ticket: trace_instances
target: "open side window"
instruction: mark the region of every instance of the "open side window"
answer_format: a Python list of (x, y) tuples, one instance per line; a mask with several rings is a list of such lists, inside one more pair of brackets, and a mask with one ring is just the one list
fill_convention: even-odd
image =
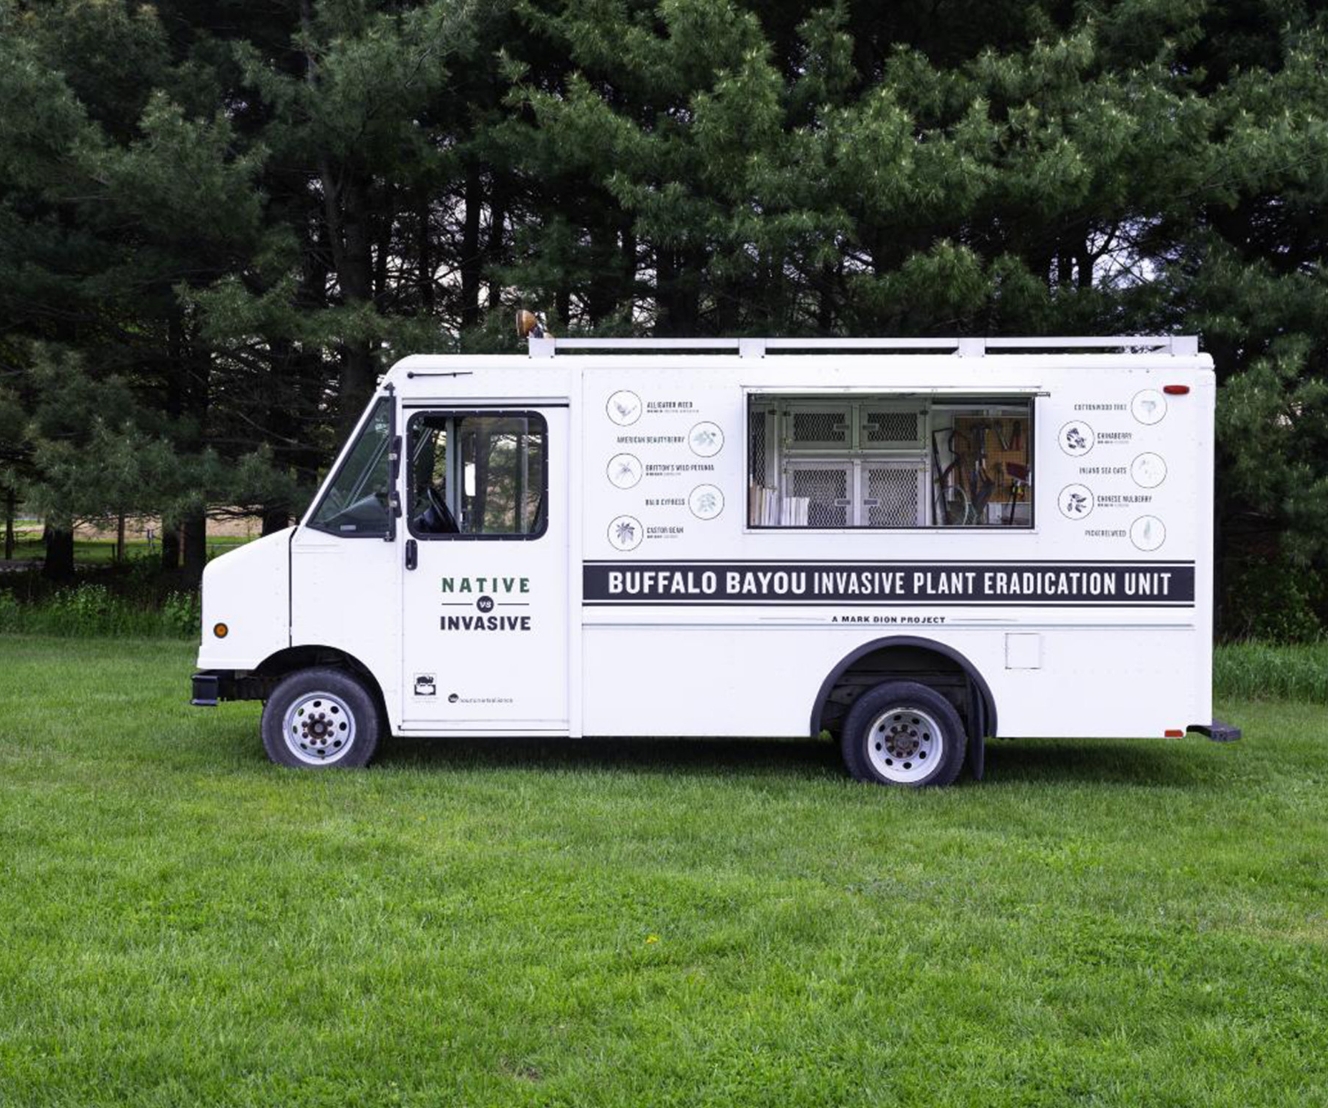
[(1032, 524), (1032, 397), (965, 397), (768, 395), (752, 394), (748, 402), (749, 526), (756, 528), (889, 529), (945, 527), (1031, 528)]

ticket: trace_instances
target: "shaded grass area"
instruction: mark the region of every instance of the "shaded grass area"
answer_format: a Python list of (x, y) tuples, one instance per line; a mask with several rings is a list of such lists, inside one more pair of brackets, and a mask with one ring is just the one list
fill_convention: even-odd
[(1254, 642), (1230, 644), (1216, 649), (1214, 657), (1214, 686), (1226, 695), (1239, 698), (1281, 698), (1328, 704), (1328, 641), (1313, 644), (1279, 645)]
[(1276, 1105), (1322, 1103), (1328, 1095), (1328, 1034), (1322, 1001), (1328, 934), (1328, 740), (1323, 709), (1290, 703), (1224, 703), (1221, 714), (1246, 728), (1243, 743), (1128, 741), (995, 743), (986, 784), (929, 793), (871, 789), (845, 781), (832, 746), (813, 742), (390, 742), (371, 771), (312, 774), (280, 770), (263, 761), (252, 704), (196, 711), (185, 704), (192, 649), (179, 643), (0, 639), (0, 920), (0, 1102), (27, 1105), (970, 1105)]
[(24, 602), (8, 592), (0, 591), (0, 633), (76, 637), (152, 637), (197, 640), (201, 617), (200, 599), (196, 592), (176, 590), (158, 599), (140, 594), (121, 595), (102, 584), (85, 583), (81, 585), (59, 589), (40, 600)]

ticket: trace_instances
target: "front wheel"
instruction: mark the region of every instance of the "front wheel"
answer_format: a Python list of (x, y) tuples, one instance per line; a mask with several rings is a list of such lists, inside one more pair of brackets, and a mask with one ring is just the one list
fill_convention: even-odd
[(383, 724), (376, 700), (361, 681), (345, 671), (331, 668), (314, 668), (294, 672), (278, 684), (265, 704), (260, 728), (266, 752), (273, 762), (295, 768), (361, 767), (367, 764), (376, 750)]
[(961, 719), (953, 706), (938, 691), (915, 681), (891, 681), (870, 689), (854, 702), (845, 720), (842, 735), (842, 754), (849, 773), (859, 781), (915, 787), (938, 786), (953, 784), (963, 765), (967, 737)]

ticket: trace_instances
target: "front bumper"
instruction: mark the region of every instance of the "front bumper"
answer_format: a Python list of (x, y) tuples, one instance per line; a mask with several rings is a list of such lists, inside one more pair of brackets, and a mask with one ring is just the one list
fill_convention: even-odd
[(211, 670), (196, 672), (192, 677), (192, 690), (191, 705), (213, 707), (222, 701), (266, 700), (276, 679), (244, 671), (224, 670)]

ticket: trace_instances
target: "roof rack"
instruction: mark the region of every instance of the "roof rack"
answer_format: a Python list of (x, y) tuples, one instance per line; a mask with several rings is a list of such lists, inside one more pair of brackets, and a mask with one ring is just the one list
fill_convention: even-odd
[(612, 350), (642, 353), (652, 351), (734, 351), (743, 357), (761, 358), (772, 352), (789, 351), (950, 351), (961, 357), (983, 357), (990, 351), (1005, 350), (1031, 351), (1113, 350), (1166, 352), (1174, 356), (1195, 356), (1198, 352), (1198, 336), (1174, 336), (930, 338), (562, 338), (531, 335), (528, 339), (530, 357), (552, 357), (564, 350)]

